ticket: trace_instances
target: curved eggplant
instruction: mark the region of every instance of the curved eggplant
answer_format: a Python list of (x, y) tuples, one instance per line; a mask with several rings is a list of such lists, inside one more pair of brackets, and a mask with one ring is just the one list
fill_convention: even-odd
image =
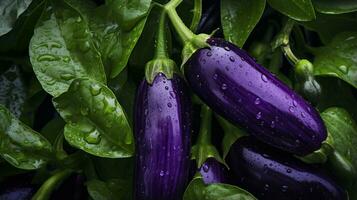
[(135, 106), (135, 116), (134, 127), (136, 142), (135, 186), (134, 193), (135, 199), (155, 200), (172, 199), (172, 200), (181, 199), (186, 186), (189, 173), (190, 134), (191, 126), (190, 121), (191, 115), (190, 113), (191, 107), (189, 96), (186, 92), (186, 88), (182, 79), (178, 75), (174, 74), (172, 79), (167, 79), (164, 74), (160, 73), (155, 76), (152, 86), (144, 79), (138, 89)]
[(209, 106), (216, 112), (233, 123), (238, 124), (247, 128), (249, 133), (264, 142), (281, 149), (301, 156), (306, 155), (320, 148), (322, 142), (326, 139), (327, 135), (326, 129), (321, 118), (316, 110), (306, 101), (263, 67), (255, 62), (247, 53), (234, 45), (221, 39), (211, 38), (207, 40), (210, 47), (197, 50), (184, 65), (185, 76), (193, 91)]
[(267, 199), (282, 200), (303, 200), (308, 199), (341, 200), (347, 199), (346, 193), (329, 177), (318, 167), (304, 163), (287, 153), (280, 151), (260, 142), (252, 137), (242, 137), (233, 145), (229, 153), (227, 161), (237, 179), (237, 184), (241, 187), (249, 191), (259, 199), (263, 200)]
[(202, 165), (198, 170), (198, 171), (201, 175), (205, 184), (220, 183), (227, 183), (228, 177), (227, 170), (225, 166), (217, 161), (213, 158), (208, 158)]

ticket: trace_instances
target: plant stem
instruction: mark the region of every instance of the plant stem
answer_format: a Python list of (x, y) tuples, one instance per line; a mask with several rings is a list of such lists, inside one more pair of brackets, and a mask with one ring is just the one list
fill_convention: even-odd
[(185, 43), (191, 40), (195, 35), (184, 23), (177, 13), (176, 11), (176, 7), (183, 1), (181, 0), (172, 0), (169, 2), (164, 6), (167, 13), (173, 25), (177, 32), (183, 43)]
[(167, 43), (165, 31), (166, 14), (163, 10), (160, 16), (159, 26), (157, 32), (156, 44), (155, 57), (154, 57), (155, 59), (162, 58), (168, 58), (167, 46), (166, 43)]
[(192, 17), (192, 19), (190, 27), (190, 31), (191, 30), (195, 32), (197, 31), (197, 28), (199, 24), (201, 18), (202, 12), (202, 0), (194, 0), (193, 19)]
[(72, 170), (66, 169), (65, 170), (61, 170), (57, 172), (52, 176), (44, 182), (40, 188), (32, 198), (32, 200), (45, 200), (49, 199), (54, 189), (58, 187), (63, 180), (69, 176), (72, 172)]
[(201, 110), (201, 120), (200, 129), (197, 142), (199, 144), (211, 144), (211, 132), (212, 116), (212, 112), (210, 108), (206, 105), (202, 105)]
[(289, 41), (289, 38), (292, 30), (295, 24), (294, 20), (290, 19), (288, 19), (285, 24), (282, 30), (283, 38), (283, 43), (281, 47), (282, 51), (289, 61), (290, 62), (294, 65), (300, 60), (294, 55), (294, 54), (291, 49)]

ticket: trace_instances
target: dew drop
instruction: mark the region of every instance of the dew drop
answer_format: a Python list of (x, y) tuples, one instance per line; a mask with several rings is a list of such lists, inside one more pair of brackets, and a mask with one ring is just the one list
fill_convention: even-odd
[(259, 111), (256, 115), (256, 119), (261, 119), (262, 113), (260, 112)]
[(217, 80), (218, 76), (218, 74), (214, 74), (213, 77), (214, 80)]
[(54, 61), (58, 59), (58, 58), (55, 57), (55, 56), (48, 54), (42, 54), (44, 55), (40, 55), (37, 59), (38, 62), (47, 61)]
[(176, 97), (174, 91), (170, 91), (169, 93), (172, 98), (175, 99)]
[(281, 191), (283, 192), (287, 192), (288, 188), (288, 186), (284, 185), (281, 187)]
[(74, 78), (75, 77), (71, 74), (67, 73), (63, 74), (61, 74), (60, 77), (65, 80), (70, 80)]
[(93, 96), (95, 96), (99, 95), (102, 89), (100, 86), (101, 85), (96, 84), (92, 84), (90, 87), (90, 91)]
[(212, 56), (212, 52), (210, 51), (209, 51), (205, 54), (209, 57)]
[(297, 101), (295, 100), (293, 100), (293, 106), (296, 107), (297, 105)]
[(208, 172), (209, 170), (209, 166), (206, 164), (203, 165), (203, 170), (204, 172)]
[(290, 106), (289, 109), (290, 112), (294, 112), (294, 107)]
[(66, 56), (63, 58), (63, 60), (64, 62), (69, 63), (70, 61), (70, 57)]
[(338, 68), (343, 74), (347, 74), (348, 72), (348, 67), (344, 65), (339, 66)]
[(165, 86), (165, 89), (168, 90), (170, 88), (167, 86)]
[(268, 82), (268, 81), (267, 77), (263, 74), (262, 73), (261, 78), (263, 81), (264, 82)]
[(305, 113), (303, 112), (301, 112), (301, 117), (304, 118), (305, 118)]
[(101, 136), (99, 132), (95, 130), (94, 131), (90, 133), (85, 137), (85, 141), (90, 144), (98, 144), (100, 142), (101, 138)]
[(196, 78), (199, 79), (200, 77), (199, 73), (198, 75), (197, 73)]
[(270, 127), (273, 128), (275, 128), (275, 121), (271, 121)]
[(235, 62), (235, 58), (232, 56), (230, 56), (229, 59), (231, 62)]
[(227, 51), (230, 51), (230, 48), (227, 46), (226, 46), (223, 48)]
[(227, 88), (227, 86), (224, 82), (221, 86), (221, 87), (222, 90), (226, 90)]
[(291, 173), (293, 171), (289, 168), (287, 168), (286, 172), (289, 173)]
[(159, 175), (161, 176), (161, 177), (165, 175), (164, 171), (162, 170), (161, 170)]
[(257, 105), (261, 104), (260, 103), (260, 98), (256, 98), (254, 103)]
[(167, 103), (167, 105), (170, 109), (172, 106), (172, 104), (171, 103)]

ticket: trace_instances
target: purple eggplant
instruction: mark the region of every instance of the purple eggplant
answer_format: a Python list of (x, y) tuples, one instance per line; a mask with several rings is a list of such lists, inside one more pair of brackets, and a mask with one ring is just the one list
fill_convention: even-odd
[(181, 199), (186, 186), (189, 173), (190, 134), (191, 106), (189, 96), (186, 92), (186, 87), (183, 79), (174, 74), (172, 79), (167, 79), (164, 74), (160, 73), (155, 76), (152, 84), (150, 84), (144, 79), (138, 88), (135, 105), (135, 112), (134, 127), (136, 143), (135, 183), (134, 196), (136, 200), (146, 199), (145, 200)]
[(281, 149), (301, 156), (306, 155), (320, 148), (322, 142), (326, 139), (327, 135), (326, 129), (317, 111), (307, 102), (262, 66), (258, 64), (244, 51), (232, 44), (221, 39), (211, 38), (207, 40), (210, 47), (197, 50), (184, 65), (185, 76), (192, 90), (209, 106), (216, 112), (233, 123), (246, 127), (249, 133), (265, 143), (269, 144)]
[(227, 183), (228, 177), (227, 170), (225, 166), (217, 161), (213, 158), (208, 158), (202, 165), (198, 170), (202, 177), (205, 184), (220, 183)]
[(347, 199), (346, 194), (340, 186), (339, 186), (317, 166), (306, 164), (291, 155), (260, 142), (252, 137), (242, 137), (233, 145), (227, 157), (227, 161), (234, 175), (239, 186), (247, 190), (261, 200), (305, 200), (309, 199), (330, 200), (343, 200)]
[(0, 183), (0, 199), (3, 200), (30, 200), (35, 193), (38, 188), (38, 186), (34, 184), (31, 183), (32, 177), (33, 179), (33, 175), (32, 173), (28, 173), (26, 174), (21, 174), (9, 177), (4, 180)]

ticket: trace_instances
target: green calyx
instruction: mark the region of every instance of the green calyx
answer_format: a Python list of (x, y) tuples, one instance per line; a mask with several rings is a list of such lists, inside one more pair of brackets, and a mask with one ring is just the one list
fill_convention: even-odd
[(227, 164), (225, 162), (221, 157), (216, 147), (211, 144), (211, 132), (212, 116), (212, 112), (210, 108), (206, 105), (202, 105), (201, 110), (201, 120), (200, 131), (198, 136), (197, 143), (192, 147), (191, 152), (192, 152), (191, 159), (195, 159), (197, 164), (197, 167), (200, 168), (205, 161), (209, 158), (214, 158), (219, 162), (223, 164), (228, 168)]
[(176, 69), (176, 65), (174, 61), (168, 58), (158, 58), (150, 61), (146, 64), (145, 75), (145, 77), (148, 83), (151, 84), (154, 80), (157, 74), (159, 73), (163, 73), (166, 77), (167, 79), (171, 79), (172, 78), (174, 73), (178, 73), (178, 71)]
[(207, 39), (211, 37), (210, 35), (204, 34), (200, 34), (198, 35), (194, 35), (191, 39), (186, 41), (184, 44), (184, 46), (182, 52), (182, 63), (180, 68), (182, 69), (182, 67), (192, 55), (193, 54), (197, 51), (196, 50), (203, 48), (210, 48), (210, 46), (207, 42)]

